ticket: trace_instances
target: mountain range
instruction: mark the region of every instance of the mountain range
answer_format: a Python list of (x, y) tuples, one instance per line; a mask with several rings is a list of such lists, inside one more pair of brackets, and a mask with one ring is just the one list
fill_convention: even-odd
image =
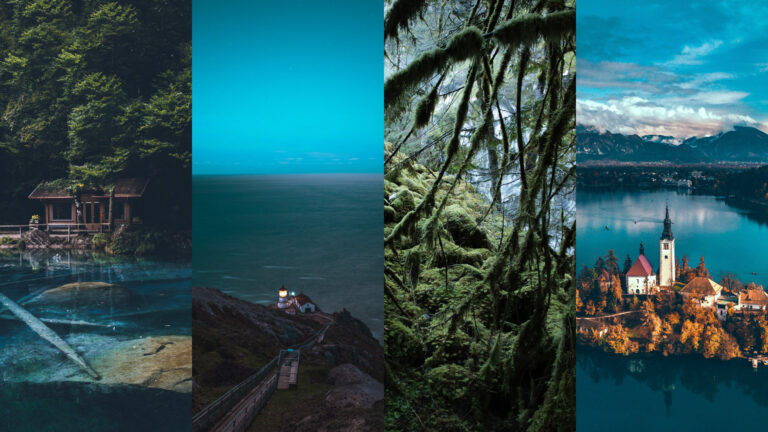
[(687, 164), (729, 162), (757, 162), (768, 163), (768, 135), (755, 128), (742, 126), (734, 126), (733, 130), (706, 137), (692, 137), (685, 139), (660, 135), (627, 135), (600, 131), (592, 127), (580, 125), (577, 128), (577, 162), (582, 163), (590, 161), (599, 162), (665, 162)]

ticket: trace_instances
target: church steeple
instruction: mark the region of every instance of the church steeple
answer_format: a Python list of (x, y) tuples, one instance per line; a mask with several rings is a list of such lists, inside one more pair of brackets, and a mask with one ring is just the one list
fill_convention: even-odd
[(672, 222), (669, 213), (669, 209), (667, 204), (666, 209), (666, 215), (664, 221), (664, 226), (661, 238), (663, 240), (672, 240), (674, 239), (671, 228)]
[(639, 255), (645, 255), (644, 250), (644, 246), (642, 241), (641, 241), (639, 249)]

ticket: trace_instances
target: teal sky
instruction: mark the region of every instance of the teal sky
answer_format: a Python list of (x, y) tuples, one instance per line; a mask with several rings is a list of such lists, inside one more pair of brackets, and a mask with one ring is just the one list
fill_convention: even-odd
[(577, 51), (579, 67), (577, 113), (578, 122), (614, 132), (671, 135), (679, 138), (708, 135), (739, 125), (758, 127), (768, 132), (768, 92), (765, 85), (768, 80), (768, 2), (737, 0), (702, 1), (678, 0), (649, 0), (639, 1), (579, 0), (577, 8)]
[(383, 9), (381, 2), (367, 1), (298, 0), (294, 1), (193, 0), (193, 174), (241, 174), (382, 172), (383, 102)]

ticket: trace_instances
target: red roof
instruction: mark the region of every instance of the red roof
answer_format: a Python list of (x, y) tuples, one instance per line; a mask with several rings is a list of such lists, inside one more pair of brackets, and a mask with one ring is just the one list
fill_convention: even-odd
[(645, 277), (655, 275), (653, 271), (652, 267), (644, 255), (640, 255), (629, 270), (626, 275), (632, 277)]
[(309, 297), (307, 295), (303, 294), (299, 294), (295, 296), (295, 300), (297, 304), (302, 305), (304, 305), (308, 303), (313, 303)]
[(609, 273), (605, 270), (602, 270), (599, 276), (598, 275), (598, 280), (603, 281), (611, 281), (611, 277)]

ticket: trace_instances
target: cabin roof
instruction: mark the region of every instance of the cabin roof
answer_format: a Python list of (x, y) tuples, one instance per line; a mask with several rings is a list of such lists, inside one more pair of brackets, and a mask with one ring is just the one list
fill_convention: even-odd
[(768, 305), (768, 294), (764, 290), (759, 288), (749, 289), (742, 290), (739, 294), (739, 303), (744, 304), (746, 303), (751, 304)]
[(294, 297), (297, 304), (298, 304), (302, 306), (309, 303), (313, 303), (310, 298), (306, 295), (302, 293), (300, 294), (299, 294)]
[(680, 292), (683, 294), (688, 294), (708, 296), (712, 296), (722, 291), (722, 287), (718, 284), (709, 278), (700, 276), (698, 277), (694, 277), (689, 283), (685, 285)]
[(632, 277), (645, 277), (655, 275), (652, 267), (644, 255), (640, 255), (626, 274), (627, 276)]
[[(142, 197), (149, 182), (147, 178), (124, 178), (115, 181), (114, 190), (114, 194), (115, 198), (138, 198)], [(46, 182), (41, 182), (32, 192), (28, 197), (30, 199), (68, 199), (74, 197), (66, 187), (53, 185)], [(96, 187), (87, 191), (97, 197), (109, 198), (109, 193), (101, 187)]]

